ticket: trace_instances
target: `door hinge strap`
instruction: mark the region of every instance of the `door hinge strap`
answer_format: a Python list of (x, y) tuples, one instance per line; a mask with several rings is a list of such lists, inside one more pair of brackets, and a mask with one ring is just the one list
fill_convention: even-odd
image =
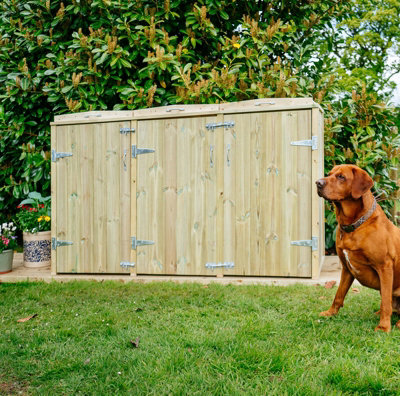
[(214, 130), (219, 127), (223, 127), (226, 129), (234, 126), (235, 124), (235, 122), (233, 121), (229, 121), (225, 122), (215, 123), (210, 123), (206, 124), (206, 128), (209, 130)]
[(67, 241), (57, 240), (54, 236), (52, 239), (52, 249), (55, 250), (59, 247), (64, 246), (74, 245), (73, 244), (73, 242), (69, 241)]
[(312, 150), (317, 150), (318, 148), (318, 137), (313, 135), (311, 140), (307, 140), (293, 141), (291, 143), (292, 146), (308, 146), (312, 147)]
[(132, 147), (132, 158), (136, 158), (137, 156), (137, 155), (141, 154), (152, 153), (156, 151), (154, 149), (142, 148), (138, 148), (136, 147), (138, 146), (134, 145)]
[(120, 266), (126, 269), (127, 268), (136, 266), (135, 265), (135, 263), (134, 262), (122, 261), (120, 262)]
[(122, 127), (121, 129), (120, 127), (120, 132), (121, 134), (125, 134), (134, 133), (135, 131), (135, 129), (133, 128), (126, 127)]
[(68, 157), (72, 156), (74, 154), (67, 152), (56, 152), (56, 150), (54, 149), (52, 149), (51, 154), (51, 160), (52, 162), (56, 162), (57, 160), (61, 158)]
[(312, 239), (310, 240), (303, 240), (291, 241), (291, 245), (307, 247), (311, 247), (312, 249), (312, 251), (314, 251), (318, 250), (318, 237), (312, 237)]
[(234, 262), (223, 262), (217, 263), (209, 262), (205, 264), (205, 268), (213, 270), (217, 268), (223, 268), (230, 269), (234, 268)]
[(135, 237), (133, 237), (131, 238), (132, 242), (132, 246), (131, 244), (133, 250), (137, 250), (135, 249), (139, 246), (150, 245), (152, 245), (156, 243), (154, 241), (146, 240), (139, 240)]

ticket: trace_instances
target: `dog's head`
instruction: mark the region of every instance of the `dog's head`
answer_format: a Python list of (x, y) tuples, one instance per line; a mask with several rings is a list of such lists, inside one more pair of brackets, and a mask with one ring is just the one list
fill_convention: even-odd
[(358, 199), (372, 188), (374, 183), (371, 177), (367, 173), (367, 172), (354, 165), (337, 165), (329, 173), (327, 177), (322, 178), (316, 181), (318, 195), (330, 201), (340, 201), (350, 199)]

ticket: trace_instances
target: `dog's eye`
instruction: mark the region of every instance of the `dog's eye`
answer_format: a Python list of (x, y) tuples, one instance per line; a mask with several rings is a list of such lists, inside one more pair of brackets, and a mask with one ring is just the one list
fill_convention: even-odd
[(337, 179), (342, 180), (340, 181), (345, 181), (346, 180), (344, 176), (340, 174), (338, 176), (337, 174)]

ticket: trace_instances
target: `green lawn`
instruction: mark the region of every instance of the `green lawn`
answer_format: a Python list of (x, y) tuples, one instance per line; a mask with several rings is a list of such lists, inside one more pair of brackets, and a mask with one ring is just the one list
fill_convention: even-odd
[[(0, 394), (57, 395), (283, 395), (325, 395), (354, 394), (389, 395), (400, 394), (400, 331), (394, 329), (390, 334), (373, 332), (379, 318), (373, 312), (379, 309), (379, 292), (360, 287), (360, 293), (350, 292), (339, 315), (333, 318), (320, 318), (317, 313), (330, 307), (336, 288), (328, 290), (320, 286), (233, 286), (161, 283), (143, 284), (72, 282), (47, 284), (38, 283), (0, 284)], [(39, 315), (23, 324), (16, 321), (32, 314)], [(140, 338), (139, 347), (135, 348), (130, 341)]]

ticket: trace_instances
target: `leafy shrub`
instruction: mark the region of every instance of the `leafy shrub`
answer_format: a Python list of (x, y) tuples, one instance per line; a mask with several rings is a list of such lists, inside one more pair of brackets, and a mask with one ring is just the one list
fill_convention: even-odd
[[(312, 97), (324, 106), (333, 128), (328, 123), (327, 164), (343, 159), (343, 149), (354, 148), (350, 138), (352, 128), (358, 128), (357, 145), (367, 135), (370, 142), (379, 139), (390, 117), (376, 116), (386, 124), (381, 128), (374, 120), (361, 130), (358, 122), (365, 116), (352, 104), (335, 99), (334, 61), (330, 55), (334, 36), (327, 36), (350, 5), (344, 0), (326, 0), (290, 2), (271, 2), (210, 0), (187, 1), (181, 0), (145, 0), (141, 1), (119, 0), (73, 0), (64, 4), (61, 0), (33, 0), (27, 1), (3, 0), (0, 7), (0, 218), (14, 215), (19, 201), (31, 191), (36, 191), (45, 196), (50, 194), (50, 123), (55, 115), (69, 112), (111, 109), (131, 109), (180, 103), (212, 103), (268, 97)], [(380, 164), (387, 163), (377, 156), (378, 170), (371, 156), (366, 164), (376, 170), (376, 186), (384, 188), (392, 185)], [(331, 156), (329, 149), (331, 142), (338, 147)], [(357, 151), (355, 162), (363, 158)], [(371, 127), (375, 134), (370, 136)]]
[(194, 1), (174, 0), (157, 1), (101, 0), (82, 0), (63, 3), (59, 0), (33, 0), (27, 1), (3, 0), (0, 5), (0, 213), (11, 215), (22, 197), (34, 190), (48, 196), (50, 188), (50, 123), (55, 115), (68, 112), (104, 109), (127, 109), (181, 103), (209, 103), (266, 97), (311, 96), (324, 86), (323, 61), (314, 62), (312, 56), (321, 41), (320, 33), (331, 20), (341, 12), (342, 1), (322, 0), (317, 2), (269, 3), (260, 2), (207, 0)]

